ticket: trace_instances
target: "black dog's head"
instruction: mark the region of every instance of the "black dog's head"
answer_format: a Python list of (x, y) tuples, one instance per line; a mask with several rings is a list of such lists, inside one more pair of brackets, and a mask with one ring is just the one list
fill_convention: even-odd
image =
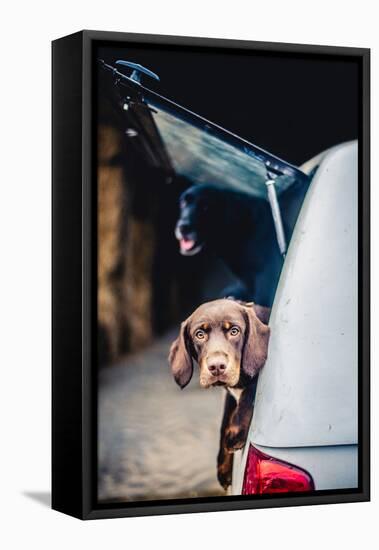
[(204, 246), (209, 239), (211, 232), (211, 220), (214, 218), (212, 212), (220, 194), (216, 186), (201, 184), (192, 186), (181, 195), (179, 200), (180, 210), (180, 215), (175, 228), (175, 235), (179, 242), (181, 254), (188, 256), (197, 254)]

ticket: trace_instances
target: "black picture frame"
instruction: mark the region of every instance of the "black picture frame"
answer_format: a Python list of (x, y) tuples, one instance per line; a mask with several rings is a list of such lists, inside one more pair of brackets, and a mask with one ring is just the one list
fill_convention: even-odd
[[(370, 235), (370, 49), (227, 40), (91, 31), (83, 31), (54, 41), (52, 45), (53, 142), (52, 149), (53, 210), (52, 323), (52, 509), (83, 519), (89, 519), (278, 507), (366, 501), (370, 499)], [(354, 58), (359, 62), (360, 72), (359, 199), (359, 421), (359, 488), (355, 490), (325, 491), (295, 496), (217, 497), (99, 505), (96, 501), (96, 439), (97, 415), (96, 398), (97, 376), (93, 366), (96, 342), (96, 194), (93, 182), (95, 177), (93, 59), (94, 46), (100, 42), (106, 42), (198, 47), (202, 48), (240, 50), (308, 55), (312, 58), (326, 58), (330, 56)]]

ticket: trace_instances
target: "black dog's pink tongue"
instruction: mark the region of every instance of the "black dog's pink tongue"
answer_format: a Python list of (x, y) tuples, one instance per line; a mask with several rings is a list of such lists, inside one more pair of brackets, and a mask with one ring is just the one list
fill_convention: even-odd
[(194, 240), (190, 239), (182, 238), (180, 240), (180, 246), (181, 250), (186, 251), (190, 250), (194, 245), (195, 244)]

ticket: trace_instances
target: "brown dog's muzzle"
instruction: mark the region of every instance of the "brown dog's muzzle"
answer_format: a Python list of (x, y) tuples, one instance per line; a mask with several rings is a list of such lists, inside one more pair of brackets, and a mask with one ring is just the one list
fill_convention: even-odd
[(207, 367), (210, 373), (214, 377), (223, 376), (229, 364), (229, 359), (227, 355), (223, 354), (217, 353), (212, 356), (207, 358), (206, 361)]
[[(205, 388), (214, 385), (221, 385), (232, 386), (237, 383), (240, 375), (240, 362), (241, 358), (238, 350), (230, 349), (222, 342), (218, 344), (218, 350), (207, 352), (207, 349), (204, 349), (203, 356), (199, 358), (200, 374), (200, 385)], [(227, 349), (223, 349), (225, 346)]]

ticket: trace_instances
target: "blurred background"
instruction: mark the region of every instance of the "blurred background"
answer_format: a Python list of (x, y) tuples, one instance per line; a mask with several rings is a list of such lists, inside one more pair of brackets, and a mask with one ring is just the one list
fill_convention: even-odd
[[(205, 251), (193, 257), (181, 257), (173, 231), (179, 214), (178, 197), (193, 181), (177, 172), (152, 117), (141, 111), (126, 112), (112, 76), (98, 68), (97, 77), (98, 302), (99, 429), (98, 434), (98, 497), (103, 502), (204, 496), (225, 494), (216, 481), (216, 461), (223, 397), (221, 389), (200, 390), (195, 374), (191, 383), (182, 393), (172, 380), (167, 362), (168, 348), (177, 335), (179, 324), (200, 303), (218, 297), (233, 278), (222, 263)], [(160, 81), (143, 81), (146, 86), (294, 164), (298, 165), (329, 147), (358, 136), (358, 68), (352, 60), (308, 58), (219, 51), (215, 53), (194, 48), (161, 48), (130, 44), (122, 48), (109, 45), (100, 46), (97, 57), (112, 64), (119, 58), (139, 63), (160, 75)]]

